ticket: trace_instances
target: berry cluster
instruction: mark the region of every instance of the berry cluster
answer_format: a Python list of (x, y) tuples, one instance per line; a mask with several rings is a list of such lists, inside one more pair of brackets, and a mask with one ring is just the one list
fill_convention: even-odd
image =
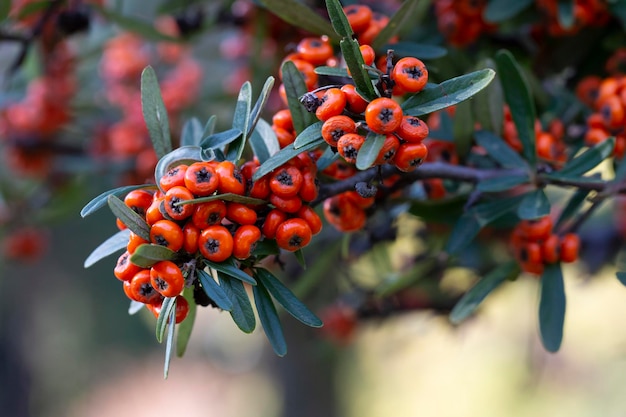
[[(312, 236), (322, 231), (322, 220), (307, 203), (317, 198), (314, 161), (305, 154), (298, 157), (252, 183), (251, 179), (260, 165), (257, 161), (246, 162), (240, 169), (230, 161), (195, 162), (188, 165), (180, 164), (170, 169), (160, 178), (158, 190), (139, 189), (129, 192), (124, 199), (124, 203), (143, 218), (149, 227), (149, 241), (132, 232), (125, 252), (120, 256), (114, 271), (116, 277), (124, 282), (124, 289), (130, 299), (149, 305), (156, 317), (164, 297), (179, 297), (186, 284), (199, 286), (193, 278), (185, 280), (190, 268), (204, 268), (206, 261), (220, 263), (233, 258), (245, 265), (252, 266), (257, 260), (253, 252), (257, 244), (264, 240), (274, 240), (279, 248), (293, 252), (308, 245)], [(165, 246), (175, 254), (171, 260), (163, 260), (147, 268), (132, 263), (132, 256), (138, 247), (146, 244)], [(177, 322), (185, 318), (187, 301), (180, 303), (181, 312), (177, 312)], [(118, 218), (118, 228), (127, 228)]]
[(546, 216), (535, 220), (523, 220), (515, 227), (511, 234), (510, 242), (514, 255), (523, 271), (533, 274), (541, 275), (545, 264), (550, 264), (560, 262), (573, 262), (577, 260), (580, 246), (580, 239), (578, 235), (574, 233), (565, 233), (562, 236), (553, 232), (553, 222), (550, 216)]
[(559, 2), (556, 0), (536, 0), (537, 7), (542, 11), (545, 16), (546, 22), (541, 27), (542, 30), (546, 30), (550, 36), (565, 36), (574, 34), (578, 32), (583, 28), (589, 26), (599, 27), (606, 24), (610, 19), (610, 15), (605, 1), (599, 0), (575, 0), (573, 10), (573, 21), (570, 27), (565, 27), (559, 17)]

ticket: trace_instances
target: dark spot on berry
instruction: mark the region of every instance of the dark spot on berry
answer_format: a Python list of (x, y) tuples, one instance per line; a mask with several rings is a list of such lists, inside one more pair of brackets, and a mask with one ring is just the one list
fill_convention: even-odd
[(343, 147), (343, 153), (346, 159), (353, 159), (357, 157), (358, 153), (358, 150), (351, 145), (350, 145)]
[(388, 108), (383, 108), (377, 117), (384, 123), (388, 123), (393, 120), (393, 112), (392, 110)]
[(166, 238), (162, 235), (157, 235), (155, 236), (154, 237), (155, 243), (158, 245), (164, 246), (168, 246), (169, 243)]
[(293, 181), (292, 177), (286, 170), (282, 170), (276, 177), (276, 178), (280, 183), (284, 185), (291, 186), (293, 185)]
[(213, 254), (218, 252), (219, 250), (220, 244), (219, 240), (214, 239), (210, 239), (209, 238), (205, 244), (205, 247), (209, 253)]
[(168, 288), (168, 286), (167, 282), (163, 279), (159, 277), (155, 279), (155, 280), (157, 288), (155, 289), (163, 291)]
[(204, 167), (202, 169), (196, 172), (196, 181), (199, 183), (203, 183), (211, 181), (213, 174)]
[(170, 200), (170, 204), (169, 204), (172, 211), (178, 214), (182, 213), (183, 209), (184, 209), (182, 205), (178, 205), (176, 204), (182, 201), (184, 201), (178, 197), (175, 197), (175, 196)]
[(303, 239), (298, 235), (294, 235), (289, 239), (289, 243), (288, 241), (290, 247), (300, 247)]
[(416, 66), (411, 66), (413, 67), (408, 67), (403, 70), (404, 73), (408, 74), (410, 78), (414, 79), (418, 79), (422, 77), (423, 73), (420, 68)]

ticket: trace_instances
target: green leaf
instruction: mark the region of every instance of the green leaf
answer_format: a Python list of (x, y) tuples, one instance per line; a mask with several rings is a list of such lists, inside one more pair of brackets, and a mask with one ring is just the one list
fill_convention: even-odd
[(530, 93), (530, 90), (519, 66), (512, 54), (509, 51), (501, 50), (496, 55), (495, 59), (504, 94), (505, 99), (510, 109), (514, 123), (517, 129), (518, 135), (523, 147), (522, 153), (531, 166), (534, 167), (536, 163), (536, 157), (535, 134), (534, 128), (536, 116), (535, 106)]
[(331, 23), (334, 30), (337, 34), (343, 38), (349, 38), (351, 39), (354, 33), (344, 12), (341, 4), (339, 0), (326, 0), (326, 6)]
[(250, 114), (249, 124), (247, 134), (246, 136), (249, 137), (256, 128), (257, 124), (261, 117), (261, 114), (267, 103), (271, 94), (275, 81), (275, 77), (269, 76), (266, 80), (261, 92)]
[(135, 250), (131, 256), (130, 261), (134, 264), (143, 268), (148, 268), (160, 261), (167, 260), (173, 260), (176, 256), (176, 252), (173, 251), (165, 246), (153, 244), (140, 244)]
[(483, 17), (487, 22), (494, 23), (498, 23), (513, 17), (533, 3), (533, 0), (490, 0), (487, 5), (483, 13)]
[(594, 168), (612, 154), (615, 144), (615, 137), (611, 137), (588, 149), (584, 152), (568, 162), (566, 164), (558, 173), (559, 175), (574, 177), (579, 176)]
[(264, 257), (270, 255), (276, 255), (280, 254), (280, 249), (274, 239), (269, 239), (265, 238), (257, 243), (252, 253), (252, 256), (259, 257)]
[(295, 139), (293, 143), (294, 148), (298, 149), (309, 144), (313, 142), (319, 143), (320, 139), (322, 139), (321, 129), (324, 123), (320, 121), (309, 126), (300, 133)]
[(283, 357), (287, 352), (287, 347), (279, 317), (273, 302), (267, 290), (261, 285), (253, 286), (253, 292), (255, 303), (261, 324), (268, 339), (276, 355)]
[(193, 288), (187, 286), (183, 291), (183, 295), (187, 301), (189, 306), (187, 317), (182, 322), (178, 324), (178, 330), (176, 342), (176, 355), (179, 357), (183, 357), (187, 347), (193, 328), (197, 311), (197, 306), (194, 300), (193, 293)]
[(204, 129), (200, 121), (197, 118), (193, 117), (186, 121), (182, 128), (181, 141), (181, 146), (199, 146), (200, 143), (203, 137), (203, 133)]
[(250, 122), (250, 118), (252, 95), (252, 88), (250, 82), (246, 81), (242, 86), (239, 93), (234, 113), (232, 126), (233, 130), (236, 129), (244, 133), (237, 139), (236, 137), (234, 142), (230, 143), (226, 157), (231, 161), (237, 161), (240, 159), (246, 144), (248, 130)]
[(323, 75), (327, 76), (349, 78), (350, 76), (346, 68), (342, 67), (319, 66), (314, 69), (315, 73), (319, 75)]
[(167, 332), (165, 353), (164, 366), (164, 379), (167, 379), (169, 371), (169, 366), (171, 361), (171, 357), (174, 344), (175, 332), (175, 321), (176, 317), (175, 304), (174, 302), (174, 308), (169, 312), (168, 322), (171, 323), (168, 327), (168, 332)]
[(444, 81), (440, 84), (429, 84), (420, 92), (407, 99), (402, 105), (404, 113), (408, 115), (419, 116), (431, 113), (459, 103), (468, 99), (483, 89), (492, 81), (495, 76), (495, 72), (491, 69), (483, 69)]
[(316, 165), (319, 172), (325, 169), (335, 161), (339, 160), (341, 158), (339, 154), (333, 150), (330, 146), (326, 146), (325, 150), (317, 161)]
[(205, 124), (203, 132), (202, 137), (206, 137), (211, 135), (214, 133), (216, 124), (217, 118), (215, 115), (211, 115)]
[(456, 107), (453, 123), (453, 135), (457, 153), (463, 159), (469, 152), (473, 143), (474, 123), (473, 115), (472, 115), (470, 103), (466, 101), (459, 104)]
[(579, 213), (579, 209), (584, 203), (591, 190), (577, 189), (570, 198), (562, 210), (556, 223), (553, 229), (557, 230), (570, 219)]
[(288, 105), (292, 118), (294, 129), (297, 134), (301, 132), (308, 126), (318, 121), (313, 113), (309, 113), (300, 102), (300, 97), (304, 95), (308, 92), (303, 76), (292, 61), (285, 61), (281, 67), (282, 79), (287, 98)]
[(532, 220), (540, 218), (550, 214), (551, 205), (543, 189), (536, 189), (538, 190), (531, 191), (525, 194), (517, 211), (518, 216), (522, 219)]
[(574, 0), (558, 0), (558, 16), (557, 14), (559, 24), (562, 28), (567, 29), (572, 28), (575, 23), (574, 9), (575, 5)]
[(203, 149), (199, 146), (182, 146), (160, 158), (155, 168), (155, 178), (156, 184), (159, 184), (160, 179), (171, 169), (179, 165), (189, 165), (195, 162), (203, 160)]
[(101, 208), (107, 204), (107, 200), (110, 195), (113, 195), (117, 197), (125, 196), (130, 191), (138, 189), (142, 189), (155, 188), (155, 185), (149, 184), (145, 184), (141, 185), (137, 185), (125, 186), (109, 190), (99, 195), (93, 199), (86, 205), (83, 208), (80, 213), (81, 217), (85, 218), (87, 216), (93, 213)]
[(259, 119), (254, 131), (252, 133), (249, 140), (249, 144), (250, 144), (254, 154), (258, 159), (261, 164), (268, 160), (269, 158), (280, 150), (280, 146), (277, 137), (270, 124), (263, 119)]
[(475, 132), (474, 137), (478, 145), (482, 146), (495, 161), (504, 168), (521, 168), (528, 169), (528, 165), (504, 140), (490, 132), (485, 130), (482, 130)]
[(451, 255), (457, 254), (460, 250), (465, 248), (478, 234), (482, 227), (482, 226), (477, 219), (472, 213), (464, 213), (455, 224), (445, 246), (444, 251)]
[(261, 4), (283, 20), (297, 27), (318, 35), (326, 35), (336, 40), (338, 39), (330, 23), (304, 4), (296, 0), (260, 0)]
[(234, 128), (221, 132), (212, 134), (202, 139), (199, 145), (202, 149), (210, 148), (219, 149), (226, 145), (231, 143), (242, 137), (242, 131), (238, 128)]
[(626, 2), (620, 1), (615, 1), (613, 2), (609, 2), (608, 6), (610, 11), (610, 14), (616, 18), (621, 22), (622, 28), (626, 30)]
[(466, 292), (460, 300), (456, 303), (451, 312), (449, 318), (452, 323), (457, 325), (473, 314), (478, 307), (487, 296), (505, 281), (518, 275), (520, 271), (516, 261), (509, 261), (497, 267), (481, 279), (471, 288)]
[(301, 153), (315, 148), (324, 142), (324, 140), (320, 138), (317, 142), (312, 142), (296, 150), (293, 143), (287, 146), (274, 155), (259, 167), (253, 176), (253, 181), (255, 181), (279, 167)]
[(290, 314), (296, 319), (306, 325), (312, 327), (322, 327), (322, 321), (312, 312), (294, 295), (292, 291), (283, 284), (268, 270), (261, 268), (256, 268), (254, 276), (258, 279), (280, 305)]
[(156, 338), (159, 343), (162, 343), (165, 332), (169, 319), (170, 314), (173, 310), (175, 313), (176, 297), (164, 297), (161, 308), (156, 324)]
[(464, 206), (467, 200), (467, 195), (459, 195), (436, 200), (413, 200), (409, 209), (409, 213), (420, 218), (426, 222), (441, 223), (454, 223), (461, 216), (464, 211)]
[(299, 265), (300, 265), (305, 271), (307, 267), (306, 264), (306, 260), (304, 256), (302, 248), (299, 249), (293, 252)]
[[(493, 82), (472, 98), (472, 109), (476, 119), (482, 129), (493, 133), (497, 135), (501, 135), (504, 122), (504, 98), (501, 84), (498, 79), (498, 82)], [(479, 66), (495, 69), (496, 66), (494, 60), (488, 59)]]
[(566, 306), (566, 299), (562, 272), (560, 263), (547, 264), (541, 277), (541, 292), (539, 306), (539, 325), (542, 343), (546, 350), (550, 352), (556, 352), (560, 348), (563, 336), (563, 329)]
[(351, 39), (344, 39), (340, 41), (340, 48), (347, 66), (349, 69), (357, 91), (360, 94), (368, 101), (374, 100), (378, 96), (374, 88), (368, 72), (364, 67), (365, 63), (357, 40), (349, 38)]
[(201, 284), (204, 291), (209, 298), (214, 301), (217, 306), (222, 310), (231, 311), (233, 307), (233, 303), (232, 302), (226, 293), (213, 278), (212, 276), (205, 271), (197, 268), (196, 272)]
[(482, 192), (496, 192), (505, 191), (510, 189), (518, 185), (528, 183), (529, 181), (529, 176), (526, 172), (526, 174), (514, 175), (506, 175), (498, 177), (494, 177), (483, 180), (478, 183), (476, 189)]
[(84, 262), (84, 268), (88, 268), (100, 260), (105, 258), (121, 250), (126, 249), (129, 241), (130, 230), (126, 229), (117, 232), (117, 233), (107, 239), (96, 248), (87, 258)]
[(11, 1), (9, 0), (8, 1), (0, 2), (0, 22), (6, 20), (8, 16), (11, 9)]
[(228, 297), (231, 301), (233, 306), (229, 313), (238, 327), (245, 333), (251, 333), (256, 326), (256, 321), (252, 307), (247, 293), (242, 282), (238, 280), (225, 277), (221, 274), (218, 274), (221, 288), (223, 288)]
[(377, 158), (379, 153), (383, 146), (386, 139), (386, 135), (369, 132), (366, 137), (365, 141), (359, 150), (357, 155), (356, 168), (360, 170), (365, 170), (371, 167)]
[(252, 277), (237, 267), (232, 259), (227, 260), (219, 263), (210, 261), (205, 259), (204, 262), (207, 266), (216, 270), (221, 273), (254, 286), (257, 282)]
[(131, 300), (128, 310), (128, 315), (133, 315), (137, 313), (147, 305), (145, 304), (137, 301)]
[(222, 194), (217, 194), (204, 197), (200, 197), (190, 200), (182, 200), (174, 204), (178, 206), (189, 204), (195, 204), (213, 201), (218, 200), (234, 202), (253, 205), (257, 205), (266, 203), (266, 201), (257, 198), (249, 197), (232, 193), (226, 193)]
[(406, 57), (415, 57), (421, 60), (426, 60), (437, 59), (443, 57), (447, 54), (447, 50), (444, 48), (439, 46), (405, 41), (401, 41), (393, 44), (386, 44), (380, 49), (386, 51), (390, 49), (394, 51), (394, 56), (399, 58)]
[(153, 22), (149, 22), (132, 17), (123, 15), (111, 10), (100, 7), (92, 3), (91, 6), (100, 12), (108, 22), (114, 23), (123, 29), (139, 35), (146, 40), (155, 41), (159, 41), (180, 42), (179, 38), (168, 36), (154, 28)]
[(118, 218), (132, 231), (144, 240), (150, 241), (150, 228), (143, 218), (129, 207), (121, 200), (112, 194), (107, 197), (107, 202), (114, 215)]
[(142, 110), (145, 122), (156, 154), (160, 158), (172, 151), (172, 147), (169, 123), (167, 111), (164, 105), (156, 75), (152, 67), (148, 66), (143, 71), (141, 75), (141, 94)]
[(626, 272), (617, 272), (616, 275), (617, 279), (619, 280), (622, 285), (626, 286)]
[(374, 50), (378, 50), (396, 35), (408, 27), (414, 27), (420, 22), (428, 10), (428, 2), (416, 0), (405, 0), (400, 6), (374, 40), (371, 45)]
[(502, 216), (518, 208), (521, 202), (524, 198), (524, 194), (511, 197), (503, 198), (498, 198), (490, 201), (486, 201), (477, 205), (470, 209), (470, 212), (474, 214), (481, 225), (484, 226), (492, 222)]

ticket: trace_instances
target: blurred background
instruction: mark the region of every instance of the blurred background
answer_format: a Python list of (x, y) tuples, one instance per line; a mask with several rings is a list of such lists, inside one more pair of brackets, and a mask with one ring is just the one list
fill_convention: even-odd
[[(248, 336), (240, 331), (226, 312), (201, 307), (186, 354), (172, 359), (168, 379), (163, 378), (164, 347), (155, 340), (153, 315), (145, 309), (129, 317), (127, 299), (112, 272), (116, 256), (107, 258), (86, 269), (83, 263), (95, 247), (118, 230), (113, 216), (106, 208), (82, 219), (78, 213), (89, 200), (110, 188), (149, 181), (156, 161), (141, 116), (138, 76), (147, 64), (156, 69), (176, 140), (186, 118), (216, 115), (218, 130), (229, 128), (239, 87), (249, 79), (255, 98), (268, 76), (276, 77), (280, 63), (306, 33), (282, 21), (254, 1), (3, 1), (0, 28), (0, 140), (3, 161), (0, 167), (0, 222), (3, 256), (0, 261), (0, 415), (8, 417), (76, 417), (143, 416), (172, 413), (188, 416), (343, 416), (347, 417), (414, 416), (623, 416), (626, 378), (626, 333), (620, 330), (626, 312), (626, 290), (615, 278), (615, 265), (606, 263), (622, 241), (614, 225), (615, 209), (608, 203), (582, 231), (591, 256), (564, 269), (568, 301), (563, 347), (554, 355), (543, 350), (537, 332), (538, 280), (526, 274), (496, 290), (472, 318), (456, 328), (447, 321), (451, 303), (480, 276), (480, 268), (471, 267), (475, 257), (437, 280), (436, 291), (426, 285), (407, 295), (410, 302), (401, 309), (395, 304), (356, 309), (368, 295), (355, 289), (371, 287), (385, 278), (377, 275), (375, 247), (384, 246), (387, 261), (396, 268), (420, 251), (437, 249), (440, 230), (408, 216), (378, 219), (380, 223), (348, 241), (330, 227), (306, 250), (307, 270), (291, 259), (275, 271), (326, 323), (323, 329), (308, 328), (287, 315), (282, 316), (289, 351), (283, 359), (275, 356), (260, 328)], [(515, 35), (530, 33), (532, 18), (541, 12), (539, 4), (496, 30), (487, 25), (463, 35), (451, 30), (453, 17), (442, 23), (435, 2), (424, 2), (424, 15), (410, 36), (426, 44), (449, 49), (448, 56), (431, 58), (434, 80), (466, 72), (500, 45), (531, 51)], [(623, 38), (614, 24), (558, 39), (551, 48), (585, 39), (603, 39), (595, 52), (605, 59)], [(536, 74), (566, 74), (575, 58), (546, 62)], [(555, 78), (568, 88), (599, 65), (588, 61), (573, 79)], [(401, 1), (369, 2), (381, 13), (393, 14)], [(487, 259), (500, 256), (503, 249), (484, 244), (474, 249)], [(275, 92), (263, 116), (268, 120), (283, 105)], [(323, 15), (324, 2), (307, 2)]]

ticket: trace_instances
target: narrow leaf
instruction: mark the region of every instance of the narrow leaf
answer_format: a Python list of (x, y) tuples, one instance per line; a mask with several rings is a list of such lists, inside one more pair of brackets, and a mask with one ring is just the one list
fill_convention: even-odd
[(358, 170), (365, 170), (371, 167), (377, 158), (379, 153), (383, 146), (387, 136), (383, 134), (377, 134), (373, 132), (369, 132), (366, 137), (365, 141), (359, 150), (357, 155), (356, 166)]
[(556, 223), (553, 229), (557, 230), (564, 224), (569, 220), (579, 213), (579, 209), (584, 203), (591, 190), (577, 189), (569, 199), (562, 210)]
[(293, 252), (299, 265), (305, 270), (306, 270), (307, 266), (306, 265), (306, 260), (304, 256), (302, 248), (301, 248)]
[(215, 302), (220, 309), (228, 311), (231, 311), (233, 307), (233, 303), (232, 302), (226, 293), (213, 278), (212, 276), (205, 271), (197, 268), (196, 272), (197, 274), (203, 289), (208, 297)]
[(317, 161), (316, 165), (319, 172), (325, 169), (329, 166), (335, 161), (340, 159), (340, 155), (336, 152), (334, 152), (330, 146), (327, 146), (323, 153)]
[(343, 10), (343, 8), (339, 0), (326, 0), (326, 6), (331, 23), (332, 26), (335, 32), (343, 38), (352, 38), (354, 33), (346, 16)]
[(420, 22), (427, 11), (429, 6), (428, 2), (416, 0), (406, 0), (401, 5), (373, 41), (371, 46), (377, 51), (391, 39), (402, 31), (408, 26), (413, 27)]
[(491, 69), (484, 69), (444, 81), (440, 84), (429, 84), (418, 94), (416, 94), (407, 99), (402, 105), (405, 114), (416, 116), (428, 114), (459, 103), (468, 99), (483, 89), (493, 80), (496, 72)]
[(319, 35), (326, 35), (334, 39), (338, 38), (329, 22), (303, 3), (296, 0), (260, 0), (260, 3), (280, 18), (296, 27), (301, 28), (312, 33)]
[(126, 229), (117, 232), (117, 233), (107, 239), (96, 248), (87, 258), (84, 262), (84, 268), (88, 268), (100, 260), (105, 258), (117, 252), (126, 248), (129, 242), (130, 230)]
[(568, 162), (558, 173), (561, 175), (574, 177), (579, 176), (594, 168), (612, 154), (615, 144), (615, 137), (611, 137), (588, 149), (584, 152)]
[(487, 21), (493, 23), (498, 23), (513, 17), (533, 3), (533, 0), (517, 0), (513, 1), (509, 0), (489, 0), (482, 17)]
[(280, 254), (280, 249), (274, 239), (263, 239), (257, 243), (252, 253), (252, 256), (261, 258), (270, 255), (276, 255)]
[(129, 315), (133, 315), (137, 313), (147, 305), (145, 304), (137, 301), (131, 300), (131, 301), (129, 305), (128, 312)]
[(199, 146), (203, 148), (212, 148), (219, 149), (226, 145), (230, 144), (235, 141), (236, 141), (242, 137), (242, 131), (238, 128), (234, 128), (221, 132), (212, 134), (202, 139)]
[(512, 54), (508, 51), (502, 50), (496, 54), (496, 64), (501, 82), (506, 102), (508, 105), (521, 142), (523, 146), (523, 153), (524, 157), (533, 168), (536, 164), (535, 133), (534, 128), (536, 116), (535, 106), (530, 93), (530, 90), (519, 66)]
[(346, 68), (340, 67), (336, 67), (320, 66), (315, 68), (315, 73), (319, 75), (348, 78), (350, 77)]
[(529, 168), (525, 160), (520, 157), (518, 153), (513, 150), (504, 140), (490, 132), (485, 130), (482, 130), (475, 132), (474, 137), (478, 145), (482, 146), (494, 160), (504, 168)]
[(176, 341), (176, 355), (179, 357), (183, 357), (189, 342), (195, 321), (197, 310), (197, 306), (194, 300), (193, 293), (193, 289), (187, 286), (183, 291), (183, 295), (187, 301), (189, 306), (187, 317), (182, 322), (178, 324), (178, 331)]
[(300, 97), (308, 92), (303, 76), (292, 61), (285, 61), (281, 67), (282, 79), (287, 98), (288, 105), (292, 118), (294, 129), (297, 134), (301, 132), (308, 126), (318, 121), (314, 114), (308, 112), (300, 102)]
[(287, 352), (287, 347), (279, 317), (273, 302), (267, 290), (261, 285), (256, 285), (253, 289), (254, 300), (262, 327), (275, 353), (279, 356), (284, 356)]
[(182, 130), (181, 139), (181, 146), (198, 146), (203, 137), (203, 133), (204, 129), (201, 123), (197, 118), (194, 117), (187, 120), (183, 126)]
[(204, 261), (207, 266), (216, 270), (221, 273), (229, 276), (236, 279), (247, 283), (251, 285), (256, 285), (256, 281), (249, 275), (237, 267), (232, 259), (224, 261), (219, 263), (210, 261), (205, 259)]
[(249, 137), (255, 129), (258, 121), (260, 120), (261, 114), (266, 105), (268, 101), (272, 91), (272, 87), (274, 86), (275, 78), (271, 76), (268, 77), (256, 102), (250, 113), (249, 123), (248, 127), (247, 136)]
[(107, 200), (110, 195), (113, 195), (117, 197), (125, 196), (129, 192), (133, 190), (140, 189), (155, 188), (155, 186), (151, 184), (145, 184), (141, 185), (137, 185), (125, 186), (110, 190), (103, 193), (91, 200), (88, 204), (84, 206), (80, 213), (81, 217), (85, 217), (91, 214), (107, 204)]
[(130, 261), (134, 264), (143, 268), (148, 268), (160, 261), (167, 260), (173, 260), (176, 256), (176, 252), (164, 246), (153, 244), (140, 244), (135, 250), (131, 256)]
[(172, 352), (175, 341), (174, 342), (175, 334), (175, 324), (176, 312), (174, 307), (170, 312), (168, 319), (169, 325), (166, 339), (166, 343), (164, 365), (164, 379), (167, 379), (171, 360)]
[(529, 178), (528, 174), (523, 174), (519, 175), (509, 175), (498, 177), (489, 178), (478, 183), (476, 189), (482, 192), (496, 192), (505, 191), (510, 189), (515, 186), (529, 182)]
[(160, 179), (172, 168), (178, 165), (190, 165), (191, 163), (203, 160), (202, 148), (199, 146), (184, 146), (176, 149), (164, 156), (160, 158), (155, 168), (155, 178), (156, 184), (159, 184)]
[(143, 71), (141, 77), (141, 92), (142, 110), (145, 122), (156, 154), (160, 158), (172, 151), (172, 147), (169, 123), (167, 111), (164, 105), (156, 75), (152, 67), (148, 66)]
[(144, 219), (121, 200), (114, 195), (109, 195), (107, 198), (107, 202), (114, 215), (132, 231), (144, 240), (150, 241), (150, 228)]
[[(473, 110), (476, 120), (485, 131), (491, 132), (497, 135), (501, 135), (504, 121), (504, 99), (501, 82), (493, 82), (480, 92), (474, 96), (472, 102)], [(488, 58), (480, 67), (485, 67), (495, 69), (496, 67), (495, 62)]]
[(304, 324), (311, 327), (321, 327), (324, 323), (312, 312), (283, 284), (268, 270), (259, 267), (255, 271), (255, 276), (283, 308), (295, 318)]
[(619, 280), (622, 285), (626, 286), (626, 272), (617, 272), (616, 275), (617, 279)]
[(340, 41), (340, 48), (347, 66), (349, 69), (357, 91), (367, 100), (370, 101), (378, 97), (371, 80), (368, 72), (364, 67), (365, 63), (357, 41), (351, 38)]
[(295, 139), (293, 144), (295, 149), (298, 149), (309, 144), (313, 142), (319, 142), (322, 137), (321, 130), (323, 122), (319, 121), (309, 126), (300, 133)]
[(543, 189), (539, 189), (526, 193), (519, 206), (517, 213), (520, 218), (530, 220), (540, 218), (550, 214), (551, 205)]
[(563, 336), (563, 329), (566, 306), (566, 300), (561, 265), (557, 263), (547, 265), (541, 277), (541, 292), (539, 306), (539, 324), (542, 343), (546, 350), (550, 352), (556, 352), (560, 348)]
[(466, 101), (457, 105), (456, 107), (453, 124), (453, 135), (457, 153), (462, 159), (468, 154), (473, 143), (474, 123), (473, 115), (472, 115), (470, 103)]
[(250, 136), (249, 143), (250, 144), (254, 154), (262, 165), (267, 160), (281, 149), (280, 147), (275, 133), (268, 122), (263, 119), (259, 119), (255, 129)]
[(470, 288), (456, 304), (451, 311), (449, 318), (453, 324), (459, 324), (471, 315), (472, 315), (485, 298), (505, 281), (518, 275), (520, 271), (516, 261), (509, 261), (497, 267), (481, 279), (471, 288)]
[(217, 118), (215, 115), (211, 115), (205, 124), (202, 136), (203, 137), (209, 136), (214, 133), (215, 128), (216, 124)]
[(447, 50), (440, 46), (403, 41), (391, 44), (386, 44), (380, 49), (385, 51), (392, 49), (395, 57), (401, 58), (404, 57), (415, 57), (421, 60), (426, 60), (437, 59), (443, 57), (447, 54)]
[(164, 297), (161, 308), (156, 324), (156, 338), (159, 343), (162, 343), (165, 332), (169, 319), (170, 313), (175, 310), (176, 301), (176, 297)]
[(251, 333), (256, 326), (256, 321), (252, 307), (247, 293), (242, 282), (238, 280), (231, 279), (220, 274), (219, 276), (220, 285), (224, 290), (228, 297), (231, 301), (233, 306), (229, 313), (237, 326), (245, 333)]
[(288, 145), (279, 152), (274, 155), (259, 167), (253, 176), (253, 181), (257, 181), (258, 179), (271, 172), (296, 156), (301, 153), (315, 148), (324, 142), (324, 140), (320, 138), (317, 142), (312, 142), (298, 149), (295, 149), (293, 144)]
[(486, 201), (476, 205), (469, 210), (474, 214), (481, 225), (484, 226), (496, 220), (502, 216), (515, 210), (518, 208), (521, 202), (526, 197), (523, 195), (518, 195), (516, 196), (503, 198), (501, 197), (490, 201)]
[(229, 161), (237, 161), (240, 159), (246, 144), (248, 130), (250, 122), (250, 116), (252, 97), (252, 88), (250, 82), (246, 81), (242, 86), (239, 93), (235, 109), (232, 126), (233, 130), (237, 129), (243, 134), (230, 143), (226, 156)]
[(472, 213), (464, 213), (455, 224), (449, 237), (444, 250), (451, 255), (457, 254), (469, 244), (478, 234), (482, 227), (476, 218)]

